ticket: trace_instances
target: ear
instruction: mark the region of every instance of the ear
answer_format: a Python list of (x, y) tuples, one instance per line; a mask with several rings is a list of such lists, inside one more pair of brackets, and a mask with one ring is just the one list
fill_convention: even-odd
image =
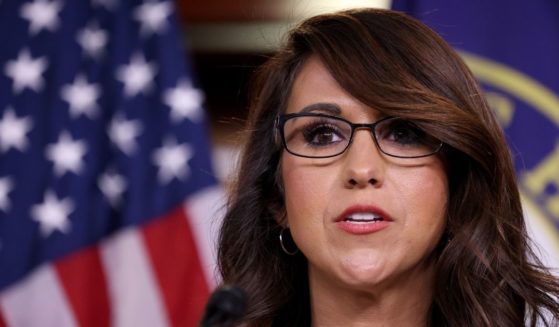
[(275, 220), (278, 224), (279, 225), (284, 228), (289, 228), (289, 225), (286, 211), (283, 209), (281, 214), (277, 214), (273, 216)]
[(268, 209), (272, 215), (277, 224), (283, 228), (288, 228), (288, 221), (287, 214), (284, 202), (284, 192), (283, 181), (281, 175), (281, 160), (276, 168), (275, 175), (274, 187), (275, 189), (274, 200), (269, 202)]
[(288, 224), (287, 213), (284, 206), (279, 204), (274, 204), (276, 205), (268, 206), (268, 209), (272, 217), (276, 223), (280, 226), (284, 228), (288, 228)]

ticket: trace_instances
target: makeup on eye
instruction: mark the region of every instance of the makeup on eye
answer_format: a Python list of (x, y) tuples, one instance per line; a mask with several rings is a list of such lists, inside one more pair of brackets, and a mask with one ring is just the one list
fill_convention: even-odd
[(389, 147), (398, 147), (402, 148), (411, 147), (436, 147), (440, 141), (431, 136), (419, 127), (415, 122), (397, 117), (392, 117), (386, 116), (371, 123), (353, 123), (345, 118), (337, 115), (333, 116), (326, 114), (317, 106), (312, 106), (313, 110), (309, 112), (309, 107), (304, 110), (297, 113), (285, 115), (291, 118), (291, 127), (286, 135), (288, 142), (298, 142), (310, 147), (324, 147), (334, 145), (340, 143), (349, 143), (356, 129), (369, 128), (374, 133), (378, 142)]
[(428, 135), (413, 122), (408, 120), (396, 119), (397, 120), (392, 120), (387, 124), (378, 126), (376, 130), (376, 136), (378, 140), (384, 142), (384, 141), (396, 143), (400, 145), (405, 145), (409, 146), (423, 142), (423, 141)]
[(326, 146), (347, 140), (351, 131), (346, 128), (345, 132), (342, 126), (338, 126), (334, 121), (322, 118), (315, 121), (310, 122), (301, 129), (302, 136), (309, 146)]

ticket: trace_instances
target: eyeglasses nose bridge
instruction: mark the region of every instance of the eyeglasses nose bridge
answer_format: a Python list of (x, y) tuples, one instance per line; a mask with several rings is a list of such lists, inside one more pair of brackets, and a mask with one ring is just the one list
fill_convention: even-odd
[(370, 132), (373, 138), (375, 143), (377, 143), (375, 132), (376, 123), (366, 124), (368, 123), (354, 124), (353, 123), (351, 124), (352, 128), (352, 136), (351, 134), (352, 140), (356, 131), (360, 129), (368, 129)]
[(376, 148), (380, 151), (380, 147), (375, 133), (375, 128), (377, 124), (376, 122), (374, 123), (351, 123), (352, 130), (351, 137), (350, 141), (347, 147), (349, 148), (349, 146), (353, 143), (353, 139), (355, 135), (355, 132), (360, 129), (365, 129), (369, 130), (374, 143)]

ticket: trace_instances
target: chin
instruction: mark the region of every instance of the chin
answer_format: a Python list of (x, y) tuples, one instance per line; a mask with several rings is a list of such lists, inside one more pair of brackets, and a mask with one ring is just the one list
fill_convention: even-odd
[(369, 250), (368, 254), (364, 256), (354, 255), (344, 258), (340, 271), (340, 277), (345, 284), (362, 287), (365, 286), (373, 286), (379, 283), (383, 278), (387, 265), (386, 261), (376, 257), (372, 257)]
[(352, 288), (357, 288), (361, 289), (373, 287), (378, 284), (382, 282), (383, 276), (376, 270), (370, 269), (370, 270), (346, 271), (339, 277), (342, 283)]

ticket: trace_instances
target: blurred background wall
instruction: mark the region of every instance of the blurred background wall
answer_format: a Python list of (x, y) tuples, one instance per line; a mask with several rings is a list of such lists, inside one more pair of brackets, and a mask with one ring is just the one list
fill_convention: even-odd
[(219, 179), (224, 183), (234, 167), (233, 163), (236, 157), (239, 139), (243, 136), (239, 133), (246, 115), (248, 90), (254, 70), (268, 58), (282, 41), (283, 35), (298, 21), (316, 14), (355, 7), (369, 7), (390, 8), (390, 0), (313, 0), (309, 1), (295, 0), (246, 0), (234, 1), (212, 0), (176, 0), (185, 31), (185, 44), (192, 54), (193, 62), (201, 87), (206, 95), (205, 106), (210, 115), (212, 140), (214, 147), (214, 166)]

